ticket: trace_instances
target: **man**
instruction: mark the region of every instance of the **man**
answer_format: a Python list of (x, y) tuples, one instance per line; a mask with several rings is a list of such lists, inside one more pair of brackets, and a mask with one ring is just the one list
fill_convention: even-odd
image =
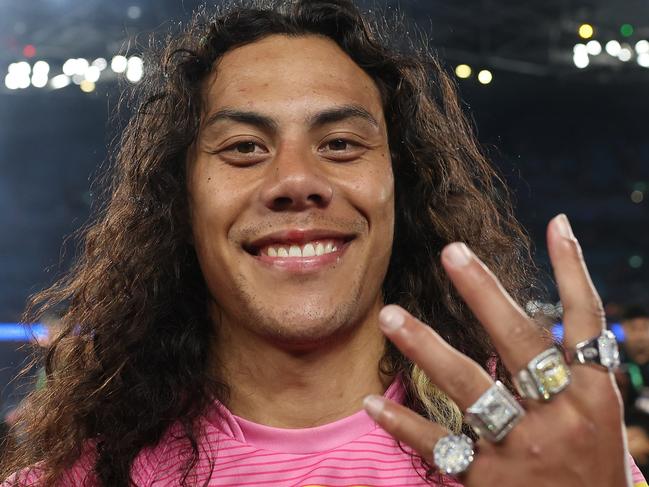
[[(184, 33), (166, 43), (156, 72), (143, 84), (143, 100), (120, 142), (109, 204), (86, 235), (85, 253), (69, 277), (37, 298), (37, 304), (69, 300), (68, 329), (48, 353), (48, 386), (33, 396), (24, 420), (31, 436), (6, 467), (7, 472), (23, 469), (6, 484), (126, 485), (458, 485), (578, 485), (632, 485), (625, 459), (619, 407), (610, 374), (590, 367), (573, 367), (574, 382), (549, 405), (533, 405), (510, 416), (513, 429), (498, 449), (480, 439), (475, 464), (464, 473), (432, 464), (432, 448), (446, 432), (462, 430), (462, 412), (494, 382), (484, 368), (509, 385), (507, 367), (514, 372), (548, 345), (517, 305), (530, 289), (527, 246), (495, 174), (482, 155), (462, 115), (450, 81), (431, 56), (393, 52), (374, 25), (348, 1), (305, 1), (232, 10), (210, 19), (199, 17)], [(565, 216), (554, 220), (549, 231), (550, 249), (565, 299), (568, 345), (597, 333), (602, 323), (584, 311), (584, 301), (597, 302)], [(430, 324), (437, 332), (405, 315), (403, 308)], [(567, 387), (568, 366), (555, 365)], [(498, 284), (477, 255), (501, 278)], [(471, 464), (473, 454), (459, 457)]]

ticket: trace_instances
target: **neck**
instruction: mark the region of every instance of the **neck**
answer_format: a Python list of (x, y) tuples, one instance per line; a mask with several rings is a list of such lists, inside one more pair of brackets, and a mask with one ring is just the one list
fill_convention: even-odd
[(368, 394), (383, 394), (393, 379), (379, 372), (379, 362), (385, 351), (385, 339), (377, 326), (379, 306), (375, 306), (369, 317), (344, 336), (329, 341), (325, 345), (298, 351), (287, 349), (272, 343), (240, 326), (228, 326), (227, 320), (221, 321), (216, 355), (219, 359), (219, 377), (230, 386), (230, 394), (227, 407), (233, 414), (263, 425), (285, 428), (302, 428), (320, 426), (348, 416), (362, 409), (362, 400)]

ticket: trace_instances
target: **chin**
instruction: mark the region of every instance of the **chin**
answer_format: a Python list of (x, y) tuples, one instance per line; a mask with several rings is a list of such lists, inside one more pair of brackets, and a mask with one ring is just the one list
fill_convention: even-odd
[(258, 307), (248, 308), (245, 319), (250, 331), (281, 348), (296, 350), (310, 350), (321, 347), (346, 335), (354, 329), (360, 321), (360, 317), (366, 315), (368, 311), (355, 300), (351, 300), (346, 302), (324, 307), (320, 305), (314, 306), (303, 303), (299, 304), (294, 303), (289, 306)]
[(358, 320), (357, 314), (358, 310), (351, 302), (344, 305), (338, 305), (334, 310), (318, 308), (305, 309), (285, 308), (257, 314), (257, 319), (249, 322), (256, 333), (284, 348), (301, 349), (310, 349), (322, 346), (327, 343), (347, 334), (351, 331)]

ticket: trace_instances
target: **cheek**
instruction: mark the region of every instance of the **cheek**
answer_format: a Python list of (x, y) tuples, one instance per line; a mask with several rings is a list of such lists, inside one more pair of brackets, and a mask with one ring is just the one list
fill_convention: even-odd
[(353, 184), (351, 199), (356, 207), (367, 219), (372, 237), (375, 255), (382, 255), (390, 250), (392, 245), (394, 226), (394, 179), (391, 167), (387, 163), (385, 167), (374, 167), (364, 170), (361, 177)]
[(191, 199), (191, 216), (193, 232), (196, 245), (204, 251), (212, 247), (225, 236), (233, 218), (240, 210), (240, 198), (236, 198), (239, 193), (227, 174), (218, 174), (206, 165), (198, 162), (189, 180)]
[(386, 217), (393, 215), (394, 207), (394, 179), (392, 171), (390, 167), (386, 168), (378, 168), (367, 171), (363, 176), (362, 182), (357, 185), (356, 192), (359, 197), (362, 198), (364, 206), (370, 214), (374, 214), (374, 224), (376, 224), (376, 215), (379, 214), (382, 220), (387, 221), (391, 219)]

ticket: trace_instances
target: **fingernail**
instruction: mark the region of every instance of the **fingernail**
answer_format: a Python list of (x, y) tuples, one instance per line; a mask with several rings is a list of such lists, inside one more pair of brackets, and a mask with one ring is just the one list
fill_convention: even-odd
[(464, 243), (459, 242), (453, 243), (448, 246), (445, 251), (445, 257), (453, 266), (460, 267), (466, 266), (471, 260), (471, 253), (467, 246)]
[(561, 236), (568, 239), (573, 239), (575, 238), (573, 233), (568, 219), (565, 214), (560, 214), (555, 218), (558, 231)]
[(382, 329), (389, 332), (394, 331), (402, 327), (405, 321), (405, 317), (402, 312), (395, 307), (386, 307), (381, 310), (379, 317), (379, 324)]
[(369, 395), (364, 398), (363, 403), (364, 408), (371, 417), (376, 420), (381, 414), (384, 408), (385, 401), (381, 396), (375, 395)]

